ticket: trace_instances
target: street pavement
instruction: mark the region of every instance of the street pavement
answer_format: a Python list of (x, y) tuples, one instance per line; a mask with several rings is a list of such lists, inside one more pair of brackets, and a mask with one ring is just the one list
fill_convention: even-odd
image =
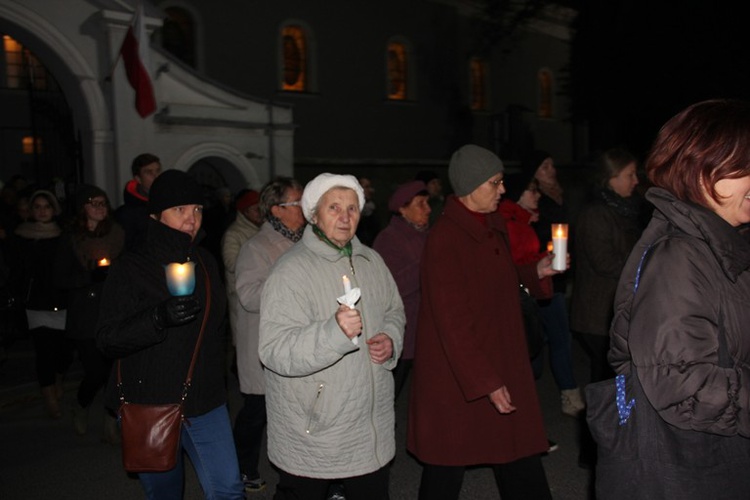
[[(89, 432), (84, 436), (75, 435), (72, 427), (71, 406), (75, 401), (76, 390), (82, 374), (80, 366), (76, 361), (67, 377), (63, 402), (65, 410), (63, 418), (54, 421), (46, 415), (38, 388), (34, 381), (33, 354), (30, 341), (26, 338), (18, 341), (6, 351), (0, 350), (0, 500), (100, 500), (119, 500), (144, 498), (138, 480), (123, 471), (119, 447), (100, 442), (103, 412), (101, 393), (91, 406)], [(546, 366), (545, 371), (537, 385), (549, 437), (558, 442), (560, 449), (544, 457), (543, 461), (554, 500), (586, 500), (591, 473), (577, 466), (578, 448), (577, 442), (578, 422), (560, 412), (559, 393)], [(392, 500), (416, 500), (421, 468), (419, 463), (405, 451), (407, 421), (408, 385), (397, 402), (397, 455), (392, 465), (390, 491)], [(496, 500), (500, 498), (490, 468), (476, 467), (467, 471), (460, 500)], [(269, 485), (264, 491), (247, 495), (250, 500), (271, 500), (278, 477), (266, 458), (264, 449), (260, 472)], [(204, 498), (192, 467), (187, 465), (184, 499), (191, 500)], [(574, 367), (579, 381), (585, 383), (588, 363), (577, 342), (573, 342)], [(236, 379), (230, 378), (230, 410), (233, 416), (241, 404)]]

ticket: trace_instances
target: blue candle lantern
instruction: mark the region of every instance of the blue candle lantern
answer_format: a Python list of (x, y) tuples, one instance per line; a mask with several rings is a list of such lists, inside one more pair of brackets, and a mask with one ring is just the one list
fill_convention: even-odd
[(171, 263), (165, 266), (167, 285), (170, 294), (174, 296), (183, 296), (190, 295), (194, 292), (195, 286), (195, 262), (187, 262), (183, 264), (179, 263)]

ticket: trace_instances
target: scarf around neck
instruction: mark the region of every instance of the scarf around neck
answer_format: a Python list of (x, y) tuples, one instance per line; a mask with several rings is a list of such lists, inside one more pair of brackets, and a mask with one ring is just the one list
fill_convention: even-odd
[(274, 216), (269, 214), (267, 218), (268, 222), (270, 223), (274, 230), (278, 232), (283, 236), (295, 243), (301, 239), (304, 232), (304, 225), (296, 231), (293, 231), (284, 225), (281, 220)]
[(59, 226), (56, 222), (41, 222), (36, 221), (32, 222), (26, 222), (19, 225), (15, 230), (15, 234), (24, 238), (31, 239), (47, 239), (56, 237), (61, 234), (61, 230)]
[(611, 207), (620, 215), (626, 217), (634, 218), (638, 217), (640, 210), (640, 199), (634, 195), (625, 199), (610, 189), (604, 188), (599, 191), (598, 195), (607, 205)]
[(322, 241), (342, 255), (351, 258), (352, 254), (352, 247), (351, 240), (346, 243), (343, 247), (338, 246), (329, 239), (317, 225), (313, 224), (312, 229), (315, 235)]

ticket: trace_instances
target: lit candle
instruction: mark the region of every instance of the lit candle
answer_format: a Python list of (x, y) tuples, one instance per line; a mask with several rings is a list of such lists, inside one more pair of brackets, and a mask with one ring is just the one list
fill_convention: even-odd
[(565, 271), (567, 267), (567, 253), (568, 231), (568, 224), (557, 223), (559, 224), (552, 224), (552, 237), (554, 258), (552, 264), (552, 270)]
[(552, 253), (554, 249), (553, 243), (554, 242), (550, 240), (547, 244), (547, 251), (548, 253)]
[(195, 287), (195, 262), (187, 262), (183, 264), (177, 263), (171, 263), (165, 266), (167, 285), (170, 293), (174, 296), (183, 296), (192, 294)]
[[(342, 277), (343, 287), (344, 285), (345, 296), (351, 292), (352, 290), (351, 284), (350, 280), (347, 275), (343, 275)], [(352, 343), (356, 345), (358, 345), (358, 339), (355, 335), (355, 337), (351, 338)], [(353, 303), (347, 306), (351, 308), (351, 309), (355, 308)]]
[(109, 259), (105, 258), (103, 258), (97, 261), (97, 267), (106, 267), (110, 265), (110, 263)]

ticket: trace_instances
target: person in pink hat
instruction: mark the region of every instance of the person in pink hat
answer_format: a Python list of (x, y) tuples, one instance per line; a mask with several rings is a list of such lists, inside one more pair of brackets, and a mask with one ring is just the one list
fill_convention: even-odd
[(431, 210), (429, 203), (429, 193), (424, 182), (416, 180), (398, 186), (389, 200), (388, 207), (392, 215), (389, 225), (376, 237), (373, 247), (383, 258), (395, 280), (404, 305), (406, 320), (403, 351), (397, 366), (393, 371), (395, 384), (395, 397), (398, 398), (409, 374), (413, 362), (415, 346), (415, 339), (421, 294), (420, 289), (420, 265), (422, 252), (426, 241)]

